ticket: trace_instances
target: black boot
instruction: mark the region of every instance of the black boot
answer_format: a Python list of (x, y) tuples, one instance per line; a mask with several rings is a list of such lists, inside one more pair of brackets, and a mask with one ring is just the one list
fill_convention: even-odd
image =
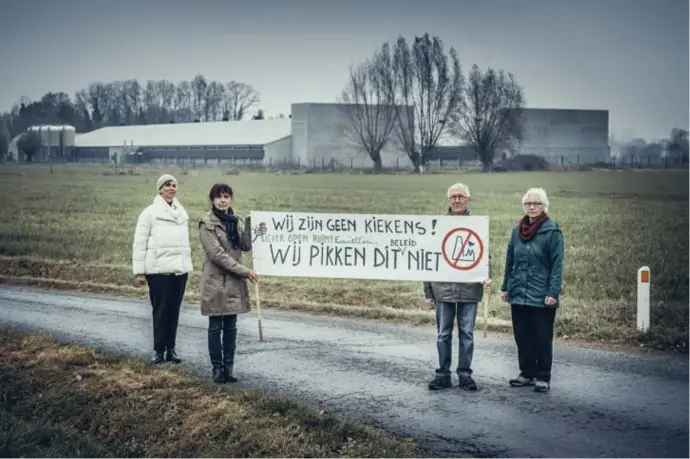
[(214, 383), (220, 384), (225, 383), (224, 370), (221, 362), (213, 362), (212, 365), (212, 378)]
[(151, 361), (152, 364), (160, 364), (164, 362), (165, 360), (164, 353), (162, 352), (156, 352), (152, 358)]
[(236, 342), (237, 328), (232, 328), (230, 329), (225, 329), (223, 333), (223, 363), (224, 377), (226, 382), (233, 383), (238, 382), (237, 378), (233, 376), (234, 359), (236, 346)]
[(452, 387), (451, 377), (448, 375), (436, 375), (432, 381), (428, 385), (429, 390), (440, 390)]
[(220, 330), (214, 327), (209, 327), (208, 332), (208, 349), (212, 367), (212, 374), (213, 382), (221, 384), (225, 382), (223, 371), (222, 352), (220, 336)]
[(166, 352), (166, 361), (176, 364), (178, 364), (182, 362), (182, 360), (176, 353), (174, 348), (168, 348)]

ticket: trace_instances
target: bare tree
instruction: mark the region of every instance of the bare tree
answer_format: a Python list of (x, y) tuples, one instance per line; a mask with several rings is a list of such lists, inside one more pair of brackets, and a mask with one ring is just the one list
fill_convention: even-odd
[(469, 84), (460, 110), (453, 114), (452, 127), (454, 134), (474, 147), (482, 163), (485, 172), (490, 171), (497, 151), (513, 149), (520, 144), (523, 138), (523, 117), (525, 101), (523, 91), (513, 74), (490, 68), (484, 73), (474, 64), (469, 75)]
[(191, 122), (194, 118), (192, 87), (189, 81), (182, 81), (177, 87), (175, 102), (175, 118), (171, 121), (180, 122)]
[(363, 153), (367, 153), (374, 163), (374, 172), (380, 172), (383, 168), (381, 153), (388, 143), (396, 122), (396, 110), (394, 106), (393, 92), (395, 88), (392, 69), (392, 58), (389, 45), (385, 44), (372, 58), (350, 69), (350, 76), (349, 81), (338, 99), (338, 106), (346, 118), (344, 133), (346, 138)]
[(416, 171), (422, 171), (428, 155), (446, 131), (452, 114), (457, 111), (462, 99), (464, 80), (456, 50), (451, 47), (446, 55), (441, 39), (425, 33), (422, 37), (416, 37), (411, 48), (403, 37), (399, 37), (395, 46), (392, 70), (392, 75), (389, 92), (394, 101), (396, 116), (395, 131), (398, 142), (408, 155)]
[(249, 109), (260, 101), (259, 93), (249, 84), (233, 81), (229, 81), (225, 86), (223, 104), (224, 118), (236, 121), (242, 120), (249, 110)]
[(204, 117), (206, 121), (217, 121), (221, 119), (223, 114), (223, 105), (225, 88), (223, 84), (216, 81), (211, 81), (206, 90)]
[(191, 87), (193, 115), (196, 120), (202, 121), (206, 121), (205, 113), (207, 108), (206, 98), (207, 90), (209, 84), (207, 80), (203, 75), (199, 74), (194, 77), (190, 84)]

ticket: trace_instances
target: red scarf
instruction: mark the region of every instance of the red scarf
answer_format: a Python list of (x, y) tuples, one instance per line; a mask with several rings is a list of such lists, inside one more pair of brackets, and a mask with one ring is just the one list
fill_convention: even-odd
[(521, 240), (525, 242), (529, 241), (534, 238), (534, 237), (548, 217), (547, 217), (546, 213), (543, 213), (530, 224), (529, 217), (525, 215), (519, 224), (519, 236)]

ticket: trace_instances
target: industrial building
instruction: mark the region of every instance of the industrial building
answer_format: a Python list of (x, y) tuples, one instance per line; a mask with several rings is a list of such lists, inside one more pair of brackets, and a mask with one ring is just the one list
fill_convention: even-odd
[(529, 108), (524, 110), (523, 140), (520, 153), (537, 155), (547, 158), (551, 163), (582, 164), (601, 162), (608, 162), (610, 158), (609, 133), (609, 110), (548, 109)]
[[(368, 153), (355, 143), (350, 140), (346, 132), (351, 126), (347, 115), (337, 104), (327, 103), (296, 103), (291, 106), (292, 136), (292, 157), (294, 163), (318, 168), (328, 164), (337, 167), (353, 168), (372, 167), (372, 162)], [(407, 155), (397, 142), (395, 134), (391, 134), (390, 140), (381, 153), (382, 165), (388, 168), (410, 165)], [(413, 110), (402, 111), (402, 117), (406, 113), (412, 117)]]
[[(75, 136), (73, 158), (79, 162), (119, 162), (209, 164), (255, 164), (269, 167), (348, 168), (371, 167), (372, 163), (367, 153), (352, 142), (345, 135), (349, 125), (345, 113), (335, 103), (294, 103), (291, 109), (291, 118), (277, 119), (105, 127)], [(524, 138), (521, 148), (521, 154), (533, 154), (546, 157), (553, 163), (580, 164), (609, 160), (608, 127), (609, 116), (607, 110), (583, 110), (527, 108), (524, 112)], [(473, 149), (464, 145), (441, 143), (426, 158), (432, 161), (465, 162), (477, 159)], [(384, 167), (406, 167), (410, 165), (405, 153), (393, 136), (381, 154)]]

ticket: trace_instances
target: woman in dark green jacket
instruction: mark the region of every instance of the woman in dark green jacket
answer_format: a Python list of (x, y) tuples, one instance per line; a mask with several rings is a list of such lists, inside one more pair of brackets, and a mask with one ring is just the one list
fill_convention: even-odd
[(526, 214), (513, 229), (507, 251), (504, 278), (501, 289), (503, 300), (511, 304), (511, 311), (513, 330), (518, 352), (519, 375), (510, 381), (511, 386), (533, 386), (536, 392), (548, 392), (550, 387), (552, 360), (554, 322), (562, 286), (564, 244), (562, 232), (557, 224), (547, 215), (548, 207), (548, 196), (542, 188), (531, 188), (521, 199)]

